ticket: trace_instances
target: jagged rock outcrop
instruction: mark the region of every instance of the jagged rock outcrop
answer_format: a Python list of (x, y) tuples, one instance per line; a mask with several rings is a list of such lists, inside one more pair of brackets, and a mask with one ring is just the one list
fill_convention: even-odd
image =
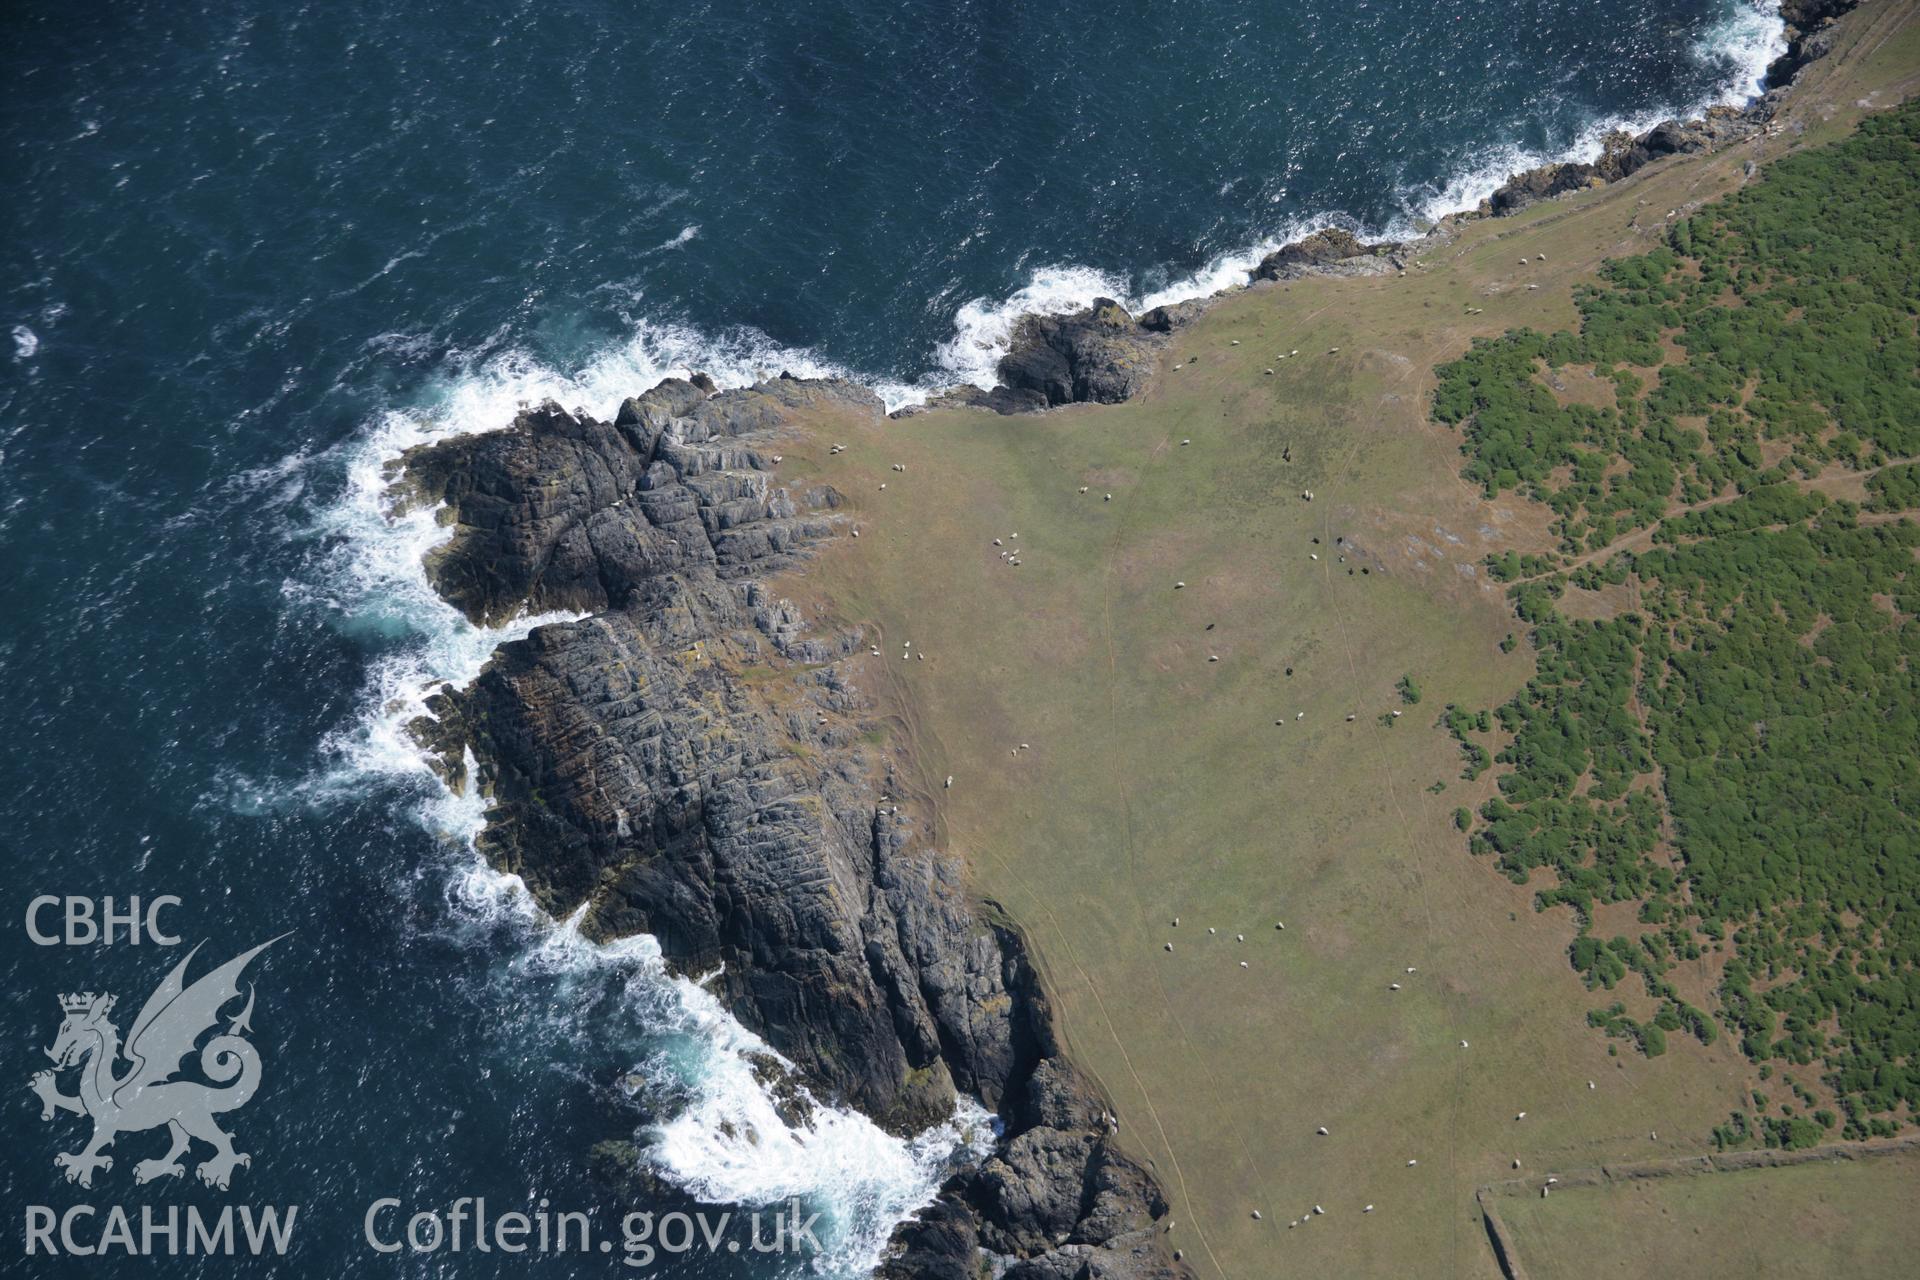
[(1404, 268), (1396, 251), (1402, 246), (1392, 242), (1366, 243), (1344, 228), (1328, 227), (1285, 245), (1264, 257), (1252, 273), (1255, 279), (1290, 280), (1312, 275), (1337, 275), (1348, 276), (1386, 274)]
[[(1057, 315), (1025, 315), (1018, 321), (1008, 350), (996, 367), (1001, 383), (988, 391), (972, 386), (955, 387), (934, 398), (926, 408), (964, 406), (984, 408), (1010, 415), (1077, 403), (1118, 403), (1141, 392), (1167, 337), (1199, 316), (1206, 306), (1203, 300), (1157, 306), (1136, 318), (1117, 302), (1103, 298), (1078, 311)], [(921, 411), (907, 408), (895, 416)]]
[[(994, 1158), (953, 1180), (934, 1213), (903, 1230), (898, 1275), (977, 1275), (979, 1249), (1007, 1258), (1008, 1275), (1175, 1276), (1150, 1227), (1165, 1206), (1150, 1176), (1113, 1146), (1103, 1104), (1060, 1055), (1049, 1011), (1018, 932), (993, 909), (968, 897), (956, 861), (931, 845), (928, 801), (912, 796), (865, 733), (869, 707), (853, 676), (862, 637), (817, 633), (763, 581), (836, 530), (831, 489), (793, 493), (774, 479), (774, 444), (792, 416), (824, 409), (879, 414), (879, 402), (852, 384), (785, 379), (719, 394), (705, 381), (669, 381), (624, 405), (612, 424), (542, 405), (497, 433), (455, 439), (408, 453), (397, 487), (410, 500), (442, 502), (455, 533), (428, 565), (436, 588), (474, 619), (501, 619), (524, 607), (589, 611), (500, 648), (473, 686), (440, 691), (414, 729), (457, 783), (470, 750), (490, 805), (480, 847), (493, 864), (519, 875), (552, 915), (585, 908), (583, 928), (596, 938), (651, 932), (673, 965), (701, 973), (734, 1014), (798, 1066), (817, 1095), (858, 1108), (895, 1133), (920, 1129), (951, 1114), (957, 1089), (977, 1097), (1007, 1122)], [(749, 671), (792, 670), (792, 681), (752, 680)]]
[(1787, 27), (1788, 48), (1767, 70), (1764, 82), (1769, 91), (1787, 85), (1802, 67), (1825, 54), (1830, 46), (1831, 34), (1827, 29), (1833, 21), (1858, 7), (1862, 0), (1780, 0), (1779, 11)]
[(1169, 1208), (1153, 1178), (1110, 1145), (1112, 1119), (1060, 1053), (1041, 1005), (1035, 1025), (1038, 1057), (1021, 1090), (1007, 1098), (1008, 1137), (987, 1163), (952, 1180), (934, 1206), (900, 1231), (901, 1256), (881, 1273), (892, 1280), (976, 1276), (980, 1251), (1008, 1262), (1004, 1276), (1027, 1280), (1050, 1277), (1178, 1275), (1153, 1227)]
[(1751, 135), (1764, 126), (1765, 118), (1748, 109), (1715, 106), (1700, 119), (1689, 121), (1665, 120), (1638, 136), (1619, 130), (1603, 139), (1601, 156), (1593, 162), (1571, 162), (1546, 165), (1517, 174), (1491, 194), (1486, 207), (1496, 216), (1517, 212), (1540, 200), (1622, 180), (1647, 164), (1670, 155), (1718, 147)]
[(455, 532), (429, 559), (428, 570), (439, 592), (476, 622), (498, 622), (526, 607), (591, 611), (623, 607), (635, 590), (661, 578), (710, 570), (723, 580), (776, 569), (794, 549), (825, 534), (836, 495), (824, 489), (791, 496), (770, 482), (773, 429), (790, 414), (836, 407), (878, 417), (883, 405), (870, 390), (848, 381), (781, 378), (723, 398), (703, 376), (691, 381), (669, 380), (643, 397), (626, 400), (612, 424), (568, 413), (551, 403), (523, 412), (511, 428), (410, 451), (399, 464), (406, 497), (444, 502)]
[(1088, 309), (1065, 315), (1028, 315), (1019, 320), (1009, 352), (999, 361), (998, 374), (1006, 388), (1038, 394), (1048, 406), (1085, 402), (1116, 403), (1129, 399), (1143, 387), (1158, 351), (1160, 330), (1144, 329), (1124, 307), (1110, 299), (1097, 299)]

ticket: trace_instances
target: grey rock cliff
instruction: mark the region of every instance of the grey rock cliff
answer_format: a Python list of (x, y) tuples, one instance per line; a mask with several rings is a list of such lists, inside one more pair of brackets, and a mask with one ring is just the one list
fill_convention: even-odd
[[(522, 876), (546, 911), (564, 917), (584, 905), (591, 936), (653, 933), (675, 967), (720, 974), (710, 985), (738, 1018), (794, 1063), (817, 1096), (856, 1107), (896, 1133), (918, 1130), (951, 1114), (958, 1088), (1002, 1115), (1007, 1130), (993, 1158), (951, 1181), (933, 1212), (902, 1229), (893, 1275), (977, 1275), (981, 1249), (1008, 1260), (1008, 1275), (1152, 1277), (1179, 1275), (1151, 1230), (1166, 1205), (1149, 1175), (1114, 1147), (1096, 1094), (1059, 1054), (1050, 1013), (1018, 932), (991, 907), (970, 899), (955, 859), (931, 844), (930, 808), (866, 739), (867, 705), (849, 657), (866, 649), (858, 635), (815, 634), (763, 581), (836, 532), (831, 489), (790, 492), (773, 475), (776, 436), (797, 415), (824, 408), (879, 415), (879, 401), (849, 382), (781, 380), (718, 394), (705, 381), (669, 381), (624, 405), (612, 424), (542, 405), (500, 432), (456, 439), (408, 453), (396, 487), (409, 500), (441, 502), (455, 532), (428, 567), (436, 588), (472, 618), (497, 621), (526, 607), (590, 612), (501, 647), (472, 687), (439, 692), (415, 730), (457, 782), (470, 749), (490, 804), (481, 849), (493, 864)], [(796, 681), (753, 681), (743, 673), (793, 661)]]
[(1018, 320), (1007, 352), (996, 365), (1000, 384), (987, 391), (964, 385), (937, 396), (927, 407), (964, 405), (990, 409), (1003, 414), (1033, 412), (1075, 403), (1119, 403), (1142, 391), (1168, 335), (1198, 315), (1202, 305), (1196, 302), (1152, 309), (1136, 319), (1120, 303), (1103, 298), (1076, 312), (1054, 315), (1024, 315)]
[(1011, 349), (999, 364), (998, 374), (1006, 387), (1038, 393), (1050, 405), (1085, 402), (1116, 403), (1126, 400), (1143, 387), (1158, 345), (1153, 331), (1143, 329), (1125, 309), (1111, 299), (1098, 299), (1086, 310), (1062, 316), (1026, 316), (1019, 322)]
[(1264, 257), (1252, 273), (1255, 279), (1288, 280), (1313, 275), (1377, 275), (1399, 270), (1404, 266), (1396, 251), (1402, 246), (1391, 242), (1366, 243), (1344, 228), (1327, 227), (1286, 245)]
[(1485, 208), (1496, 216), (1515, 213), (1540, 200), (1618, 181), (1654, 161), (1674, 154), (1711, 149), (1749, 136), (1764, 126), (1765, 117), (1750, 109), (1719, 107), (1709, 109), (1702, 118), (1690, 121), (1666, 120), (1637, 136), (1619, 130), (1603, 139), (1601, 156), (1595, 161), (1550, 164), (1516, 174), (1491, 194)]

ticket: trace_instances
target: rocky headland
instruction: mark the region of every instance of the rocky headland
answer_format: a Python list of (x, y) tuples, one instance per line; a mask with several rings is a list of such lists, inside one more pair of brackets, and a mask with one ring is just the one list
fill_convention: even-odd
[[(442, 505), (454, 532), (427, 565), (437, 590), (476, 623), (558, 608), (586, 614), (501, 647), (474, 685), (440, 690), (414, 729), (451, 783), (480, 785), (490, 802), (481, 850), (496, 867), (520, 875), (541, 906), (601, 939), (650, 932), (677, 971), (702, 974), (731, 1011), (793, 1065), (764, 1064), (774, 1092), (801, 1121), (810, 1095), (858, 1109), (897, 1134), (949, 1118), (961, 1092), (981, 1100), (1006, 1126), (990, 1158), (951, 1177), (934, 1204), (898, 1230), (883, 1275), (959, 1280), (988, 1272), (1009, 1280), (1172, 1277), (1187, 1274), (1159, 1227), (1168, 1205), (1152, 1174), (1117, 1148), (1111, 1107), (1062, 1054), (1051, 1010), (1019, 930), (994, 904), (971, 897), (957, 856), (933, 841), (932, 800), (869, 731), (879, 710), (860, 678), (873, 636), (811, 626), (770, 580), (852, 529), (831, 486), (781, 484), (779, 442), (811, 414), (883, 414), (874, 394), (852, 382), (784, 377), (728, 392), (696, 374), (626, 401), (610, 423), (549, 404), (521, 413), (508, 429), (411, 450), (395, 472), (400, 501)], [(969, 405), (1007, 414), (1127, 400), (1143, 392), (1171, 335), (1205, 310), (1205, 299), (1133, 313), (1103, 298), (1077, 313), (1022, 317), (991, 389), (956, 388), (928, 406)], [(1782, 0), (1790, 43), (1756, 102), (1607, 139), (1596, 161), (1548, 165), (1512, 176), (1477, 210), (1449, 217), (1433, 232), (1623, 178), (1666, 156), (1721, 147), (1768, 128), (1794, 75), (1829, 47), (1827, 25), (1859, 0)], [(1423, 243), (1371, 243), (1329, 226), (1267, 254), (1248, 283), (1403, 272)], [(645, 1185), (633, 1147), (610, 1143), (595, 1162)]]
[[(934, 1206), (899, 1231), (891, 1272), (910, 1277), (977, 1277), (986, 1257), (1010, 1280), (1091, 1276), (1139, 1278), (1183, 1275), (1154, 1226), (1168, 1207), (1152, 1176), (1112, 1143), (1117, 1122), (1095, 1089), (1062, 1057), (1050, 1009), (1019, 932), (993, 905), (970, 898), (958, 859), (932, 842), (931, 805), (866, 733), (876, 712), (858, 671), (873, 638), (851, 631), (816, 633), (767, 580), (825, 541), (852, 533), (830, 486), (787, 487), (777, 479), (779, 435), (811, 412), (880, 416), (880, 400), (852, 382), (779, 379), (724, 393), (699, 377), (664, 382), (602, 421), (547, 405), (521, 413), (508, 429), (414, 449), (403, 458), (395, 489), (402, 502), (442, 503), (454, 532), (427, 565), (436, 588), (474, 621), (499, 621), (527, 609), (586, 612), (500, 648), (474, 685), (440, 690), (414, 729), (455, 785), (477, 782), (490, 802), (480, 848), (558, 918), (581, 910), (591, 937), (652, 933), (676, 970), (703, 974), (730, 1010), (795, 1066), (800, 1078), (775, 1090), (854, 1106), (894, 1133), (913, 1132), (952, 1116), (958, 1091), (981, 1100), (1006, 1126), (991, 1158), (950, 1180)], [(792, 680), (754, 678), (776, 667)]]

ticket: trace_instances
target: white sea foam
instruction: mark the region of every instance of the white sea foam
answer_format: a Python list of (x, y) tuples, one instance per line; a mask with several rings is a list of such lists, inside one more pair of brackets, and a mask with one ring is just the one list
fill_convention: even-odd
[[(756, 330), (741, 328), (712, 337), (688, 326), (640, 320), (625, 340), (601, 348), (573, 367), (563, 368), (517, 348), (463, 365), (461, 372), (442, 381), (425, 409), (427, 418), (449, 424), (452, 434), (481, 432), (509, 426), (518, 407), (551, 399), (570, 409), (583, 409), (598, 416), (611, 416), (625, 398), (644, 392), (665, 378), (704, 373), (721, 387), (740, 387), (788, 373), (797, 377), (858, 379), (858, 375), (806, 348), (783, 347)], [(926, 388), (870, 380), (866, 384), (892, 408), (923, 400)]]
[(705, 987), (680, 977), (663, 990), (657, 965), (639, 972), (628, 986), (628, 1000), (654, 1025), (672, 1025), (703, 1051), (686, 1060), (657, 1054), (649, 1068), (674, 1072), (692, 1097), (685, 1109), (651, 1132), (647, 1154), (658, 1170), (702, 1201), (768, 1205), (794, 1196), (824, 1208), (827, 1232), (822, 1238), (838, 1271), (870, 1272), (897, 1223), (931, 1202), (956, 1161), (984, 1158), (993, 1141), (992, 1118), (976, 1104), (966, 1104), (954, 1118), (903, 1143), (856, 1112), (815, 1105), (805, 1123), (789, 1124), (754, 1071), (753, 1058), (771, 1053), (766, 1045), (732, 1018)]
[(1035, 268), (1024, 286), (1005, 299), (976, 298), (962, 306), (956, 316), (954, 336), (936, 349), (939, 372), (931, 381), (931, 389), (941, 389), (959, 383), (990, 389), (998, 383), (998, 363), (1009, 350), (1015, 328), (1023, 315), (1061, 315), (1083, 309), (1100, 297), (1116, 300), (1135, 316), (1155, 307), (1206, 298), (1248, 283), (1251, 272), (1268, 253), (1323, 226), (1337, 224), (1369, 236), (1394, 234), (1394, 230), (1369, 230), (1340, 215), (1324, 214), (1291, 220), (1282, 230), (1247, 247), (1218, 255), (1194, 272), (1136, 294), (1119, 276), (1082, 266), (1058, 265)]
[(11, 336), (14, 346), (15, 359), (24, 361), (32, 358), (39, 348), (40, 340), (32, 329), (23, 324), (12, 327)]
[[(624, 1011), (659, 1047), (636, 1067), (647, 1091), (673, 1099), (671, 1118), (641, 1133), (649, 1166), (700, 1202), (764, 1207), (795, 1199), (822, 1215), (815, 1232), (825, 1250), (813, 1270), (832, 1276), (870, 1275), (897, 1223), (929, 1204), (954, 1168), (987, 1156), (995, 1135), (994, 1117), (967, 1101), (951, 1120), (902, 1142), (856, 1112), (825, 1106), (801, 1089), (811, 1113), (800, 1123), (789, 1123), (755, 1069), (757, 1060), (792, 1066), (734, 1019), (700, 982), (668, 973), (656, 939), (643, 935), (597, 944), (580, 932), (581, 911), (567, 921), (553, 921), (538, 910), (519, 878), (492, 870), (476, 857), (448, 888), (455, 914), (481, 930), (507, 926), (522, 932), (526, 942), (513, 964), (510, 983), (550, 979), (615, 979)], [(604, 986), (594, 980), (583, 988), (596, 995)]]
[[(1248, 284), (1251, 272), (1267, 254), (1319, 228), (1337, 224), (1366, 239), (1401, 239), (1419, 234), (1414, 220), (1397, 220), (1385, 227), (1368, 227), (1342, 215), (1322, 214), (1290, 220), (1287, 225), (1246, 247), (1218, 255), (1196, 271), (1135, 297), (1121, 277), (1084, 266), (1057, 263), (1034, 269), (1025, 285), (1005, 299), (976, 298), (963, 305), (956, 316), (954, 336), (937, 349), (934, 388), (962, 382), (989, 389), (998, 383), (997, 369), (1022, 314), (1063, 314), (1082, 309), (1101, 296), (1119, 301), (1135, 314), (1156, 307), (1209, 297)], [(1450, 213), (1473, 209), (1512, 175), (1550, 162), (1591, 161), (1600, 154), (1605, 137), (1616, 130), (1641, 133), (1665, 119), (1697, 117), (1715, 105), (1745, 103), (1759, 94), (1767, 67), (1787, 49), (1783, 23), (1770, 0), (1726, 0), (1727, 13), (1693, 41), (1690, 56), (1721, 71), (1710, 90), (1695, 101), (1638, 115), (1608, 117), (1591, 122), (1568, 145), (1551, 152), (1510, 144), (1490, 146), (1437, 189), (1407, 195), (1415, 219), (1429, 224)]]
[[(395, 412), (384, 415), (371, 433), (349, 450), (343, 492), (322, 514), (313, 532), (331, 541), (332, 549), (318, 578), (288, 583), (285, 593), (297, 601), (326, 611), (340, 628), (378, 641), (381, 650), (369, 665), (362, 715), (321, 744), (331, 766), (302, 788), (312, 799), (362, 792), (370, 783), (432, 779), (428, 760), (407, 729), (413, 720), (428, 714), (427, 699), (439, 686), (470, 684), (499, 644), (522, 637), (535, 627), (575, 616), (561, 613), (522, 616), (498, 628), (473, 625), (434, 591), (423, 568), (425, 555), (452, 535), (433, 506), (397, 511), (390, 497), (387, 464), (405, 449), (463, 433), (474, 421), (448, 412)], [(421, 815), (433, 829), (457, 840), (470, 838), (477, 815), (463, 812), (442, 787), (422, 785)]]
[(663, 251), (681, 247), (697, 238), (700, 232), (699, 224), (691, 224), (684, 227), (672, 238), (655, 247), (655, 252)]
[(311, 529), (333, 548), (315, 573), (285, 589), (297, 603), (326, 612), (338, 627), (374, 642), (360, 716), (323, 743), (329, 764), (300, 789), (309, 801), (351, 796), (396, 783), (413, 798), (422, 825), (466, 851), (446, 890), (455, 919), (476, 930), (510, 929), (523, 944), (512, 968), (526, 974), (615, 974), (634, 1025), (670, 1045), (643, 1065), (647, 1075), (672, 1074), (675, 1095), (686, 1101), (670, 1121), (645, 1134), (647, 1159), (669, 1180), (707, 1202), (761, 1205), (795, 1197), (823, 1215), (817, 1233), (827, 1251), (816, 1270), (841, 1277), (869, 1274), (898, 1223), (931, 1201), (956, 1159), (977, 1158), (991, 1141), (991, 1117), (976, 1107), (908, 1141), (891, 1137), (859, 1113), (815, 1103), (808, 1121), (789, 1126), (754, 1070), (754, 1058), (772, 1053), (699, 984), (668, 974), (655, 939), (642, 936), (602, 945), (586, 939), (577, 924), (547, 919), (519, 879), (490, 870), (473, 849), (486, 819), (469, 752), (465, 788), (444, 786), (408, 729), (437, 687), (470, 684), (499, 645), (571, 614), (526, 615), (500, 627), (476, 627), (437, 595), (425, 574), (424, 557), (452, 534), (435, 508), (396, 509), (391, 492), (391, 462), (410, 447), (508, 426), (520, 405), (549, 399), (608, 415), (623, 398), (669, 377), (703, 370), (723, 385), (741, 385), (786, 370), (805, 377), (839, 372), (807, 353), (782, 350), (749, 334), (711, 343), (685, 329), (647, 325), (630, 341), (567, 373), (517, 353), (493, 356), (447, 378), (414, 408), (386, 413), (345, 453), (343, 489)]
[(1606, 136), (1617, 131), (1639, 134), (1666, 119), (1697, 118), (1714, 106), (1743, 104), (1759, 96), (1768, 66), (1786, 51), (1785, 25), (1775, 5), (1767, 0), (1726, 0), (1727, 12), (1692, 42), (1688, 51), (1695, 60), (1720, 72), (1710, 89), (1699, 98), (1664, 109), (1598, 119), (1586, 125), (1569, 145), (1550, 152), (1505, 143), (1488, 148), (1444, 185), (1417, 203), (1420, 217), (1432, 222), (1446, 214), (1474, 208), (1514, 174), (1551, 163), (1590, 162), (1600, 156)]
[(1707, 30), (1689, 47), (1693, 57), (1704, 62), (1724, 64), (1728, 71), (1709, 98), (1695, 105), (1689, 113), (1697, 113), (1712, 105), (1748, 102), (1760, 94), (1768, 67), (1788, 50), (1784, 21), (1779, 14), (1777, 0), (1728, 0), (1728, 13)]

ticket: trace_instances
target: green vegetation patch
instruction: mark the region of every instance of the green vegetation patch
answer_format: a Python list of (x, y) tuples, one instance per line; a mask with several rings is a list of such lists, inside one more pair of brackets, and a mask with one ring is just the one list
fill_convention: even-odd
[[(1580, 332), (1509, 331), (1440, 370), (1434, 416), (1462, 429), (1467, 475), (1492, 495), (1516, 489), (1553, 509), (1561, 555), (1495, 558), (1539, 658), (1536, 678), (1492, 716), (1449, 707), (1442, 724), (1462, 743), (1469, 779), (1493, 763), (1500, 791), (1470, 823), (1470, 843), (1519, 883), (1550, 870), (1539, 908), (1570, 907), (1580, 924), (1569, 960), (1597, 992), (1634, 978), (1655, 1003), (1652, 1017), (1633, 1017), (1621, 1000), (1593, 1010), (1590, 1024), (1657, 1056), (1675, 1033), (1712, 1041), (1715, 1019), (1681, 999), (1669, 976), (1680, 961), (1719, 958), (1718, 1017), (1754, 1061), (1819, 1066), (1853, 1137), (1889, 1132), (1920, 1110), (1920, 527), (1904, 514), (1920, 504), (1920, 264), (1920, 104), (1871, 119), (1847, 142), (1775, 163), (1761, 181), (1675, 225), (1661, 249), (1607, 266), (1600, 284), (1576, 294)], [(1795, 1111), (1814, 1097), (1797, 1086), (1757, 1122), (1740, 1113), (1717, 1137), (1806, 1146), (1826, 1125)], [(1632, 610), (1600, 621), (1570, 619), (1557, 607), (1567, 588), (1631, 587)], [(1613, 405), (1563, 404), (1556, 387), (1569, 368), (1613, 384)], [(1864, 471), (1866, 506), (1824, 495), (1807, 480)], [(1596, 933), (1599, 906), (1638, 904), (1632, 932)], [(1613, 546), (1639, 529), (1646, 551)]]

